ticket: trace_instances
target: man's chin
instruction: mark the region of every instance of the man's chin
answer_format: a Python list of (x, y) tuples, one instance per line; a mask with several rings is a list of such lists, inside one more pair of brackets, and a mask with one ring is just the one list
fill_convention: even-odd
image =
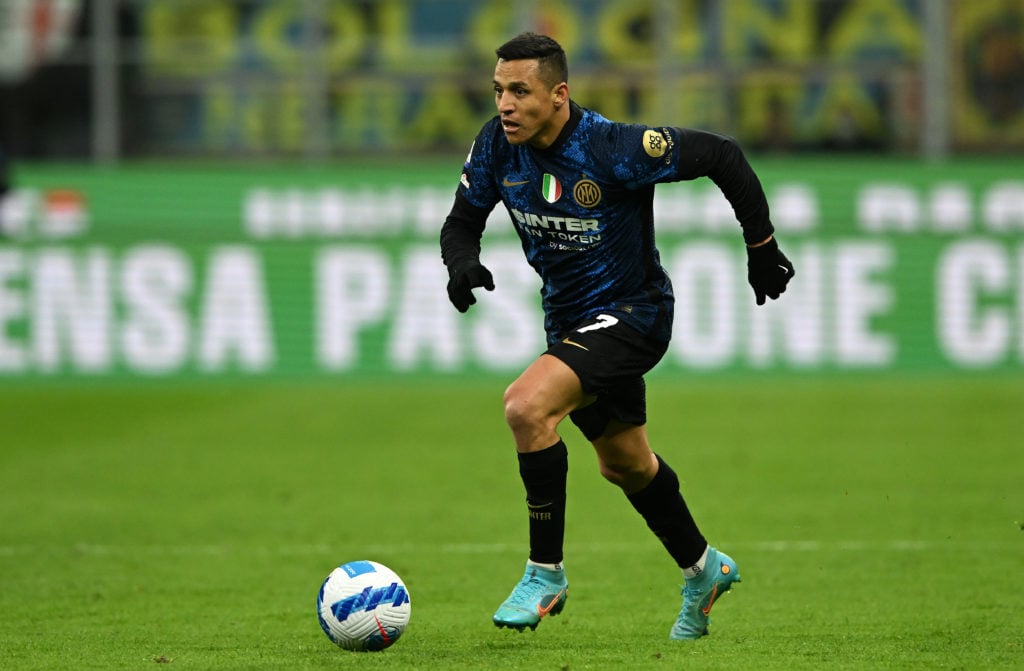
[(507, 140), (510, 144), (517, 145), (526, 143), (529, 139), (521, 127), (518, 127), (513, 130), (504, 130), (504, 134)]

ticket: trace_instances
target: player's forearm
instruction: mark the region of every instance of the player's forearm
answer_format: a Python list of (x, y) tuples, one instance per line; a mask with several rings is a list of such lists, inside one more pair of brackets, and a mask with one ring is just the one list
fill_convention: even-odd
[(750, 246), (766, 242), (775, 231), (770, 219), (769, 207), (761, 183), (738, 144), (732, 138), (703, 131), (680, 128), (681, 138), (679, 179), (692, 179), (703, 176), (709, 177), (718, 187), (731, 205), (742, 228), (745, 242)]
[(450, 270), (466, 263), (479, 261), (481, 237), (486, 224), (487, 212), (475, 207), (463, 198), (456, 195), (455, 202), (441, 229), (440, 243), (443, 262)]

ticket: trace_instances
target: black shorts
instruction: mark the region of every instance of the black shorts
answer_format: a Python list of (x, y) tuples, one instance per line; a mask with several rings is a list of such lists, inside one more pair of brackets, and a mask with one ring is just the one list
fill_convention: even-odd
[(601, 436), (612, 419), (635, 425), (646, 424), (646, 401), (644, 375), (660, 361), (667, 349), (669, 343), (647, 337), (630, 326), (608, 315), (601, 315), (596, 318), (578, 326), (548, 348), (547, 353), (556, 357), (568, 365), (580, 379), (583, 393), (597, 397), (595, 402), (570, 413), (570, 418), (588, 440), (592, 441)]

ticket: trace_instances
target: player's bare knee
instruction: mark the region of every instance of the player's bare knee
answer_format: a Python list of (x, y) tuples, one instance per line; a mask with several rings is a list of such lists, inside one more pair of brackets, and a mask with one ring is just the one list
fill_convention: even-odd
[(616, 463), (612, 463), (601, 461), (599, 464), (601, 475), (609, 482), (617, 486), (625, 488), (633, 483), (639, 478), (643, 476), (641, 469), (632, 464), (622, 462)]
[(610, 462), (602, 459), (598, 461), (601, 474), (608, 482), (621, 488), (627, 493), (632, 493), (644, 488), (653, 479), (656, 469), (652, 469), (647, 460), (627, 460)]
[(526, 396), (518, 392), (514, 384), (506, 390), (504, 397), (504, 411), (506, 422), (513, 431), (521, 430), (533, 426), (538, 426), (543, 424), (544, 413), (535, 403), (531, 403)]

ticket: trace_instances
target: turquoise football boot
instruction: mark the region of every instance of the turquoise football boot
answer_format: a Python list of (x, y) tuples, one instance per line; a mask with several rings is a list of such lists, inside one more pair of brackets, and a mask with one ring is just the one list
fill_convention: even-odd
[(709, 614), (714, 604), (719, 597), (730, 590), (733, 584), (742, 581), (736, 564), (728, 555), (709, 547), (704, 571), (699, 576), (686, 580), (682, 591), (683, 605), (676, 622), (670, 631), (670, 640), (694, 640), (708, 634)]
[(498, 608), (493, 617), (494, 624), (500, 628), (508, 627), (522, 632), (528, 627), (534, 631), (541, 619), (548, 615), (557, 615), (562, 611), (567, 598), (568, 586), (564, 570), (560, 568), (553, 570), (534, 565), (528, 562), (522, 579), (513, 590), (507, 600)]

